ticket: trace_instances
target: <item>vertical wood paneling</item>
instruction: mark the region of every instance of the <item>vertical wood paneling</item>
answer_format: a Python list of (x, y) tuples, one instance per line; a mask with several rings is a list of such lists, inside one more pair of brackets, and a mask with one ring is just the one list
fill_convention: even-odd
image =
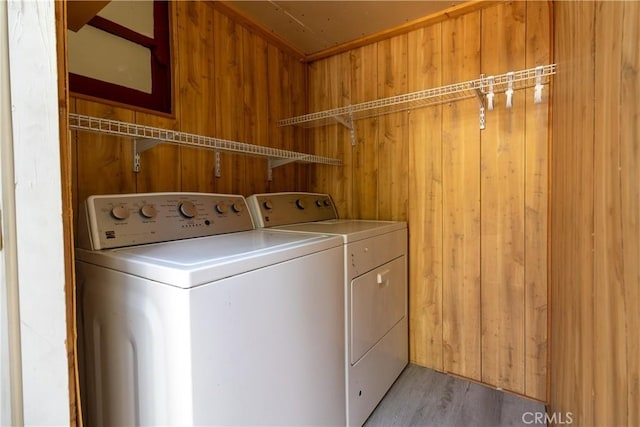
[[(304, 77), (301, 72), (295, 72), (304, 65), (294, 63), (292, 59), (274, 46), (269, 44), (268, 51), (268, 78), (269, 108), (268, 112), (269, 118), (269, 140), (274, 141), (280, 141), (283, 149), (306, 152), (307, 147), (300, 145), (304, 136), (300, 128), (288, 126), (279, 128), (276, 124), (279, 119), (304, 114), (304, 95), (296, 91), (305, 86)], [(299, 183), (299, 167), (293, 164), (281, 166), (273, 170), (273, 181), (267, 184), (269, 191), (291, 191), (296, 190)], [(266, 174), (266, 161), (261, 171)], [(303, 99), (296, 104), (296, 99)]]
[(593, 59), (595, 10), (595, 3), (579, 2), (554, 2), (554, 47), (555, 61), (562, 66), (554, 80), (553, 107), (553, 139), (551, 161), (551, 292), (552, 309), (550, 411), (562, 413), (573, 412), (575, 425), (593, 426), (593, 379), (595, 363), (594, 357), (593, 322), (593, 216), (594, 156), (593, 147), (594, 127), (594, 84), (595, 80)]
[[(619, 163), (620, 159), (620, 98), (621, 50), (622, 32), (617, 24), (622, 20), (623, 8), (614, 3), (603, 2), (597, 4), (595, 36), (596, 49), (595, 90), (595, 105), (608, 105), (607, 110), (595, 115), (594, 168), (594, 283), (594, 358), (595, 362), (594, 387), (602, 397), (594, 400), (594, 420), (606, 421), (612, 425), (622, 425), (626, 423), (628, 403), (627, 399), (626, 352), (620, 351), (626, 344), (626, 328), (615, 327), (624, 323), (626, 318), (622, 257), (621, 188)], [(607, 286), (597, 286), (597, 283), (607, 283)]]
[[(353, 162), (346, 161), (344, 168), (352, 168), (353, 183), (350, 188), (323, 167), (312, 168), (310, 189), (352, 197), (350, 217), (409, 220), (410, 296), (410, 354), (413, 362), (545, 400), (547, 371), (546, 319), (547, 195), (547, 147), (549, 86), (542, 105), (534, 105), (532, 89), (515, 91), (513, 109), (506, 109), (503, 95), (496, 97), (496, 110), (487, 112), (487, 130), (479, 131), (478, 102), (473, 99), (356, 121), (357, 145), (353, 149)], [(351, 50), (351, 102), (356, 103), (476, 78), (481, 74), (500, 74), (549, 61), (549, 2), (513, 2), (490, 6), (434, 26)], [(311, 63), (309, 78), (310, 112), (346, 105), (340, 95), (345, 76), (342, 56), (334, 56)], [(334, 125), (311, 130), (312, 151), (323, 150), (342, 137)], [(349, 209), (341, 202), (341, 216)], [(440, 47), (434, 34), (441, 33)], [(486, 289), (480, 273), (489, 281)]]
[[(481, 335), (480, 274), (480, 146), (479, 109), (477, 100), (470, 99), (449, 104), (444, 107), (442, 128), (443, 132), (443, 256), (444, 260), (443, 283), (443, 310), (444, 370), (479, 381), (481, 376), (480, 339)], [(443, 84), (474, 79), (480, 75), (480, 11), (443, 22)]]
[[(352, 212), (349, 213), (351, 218), (374, 219), (378, 218), (378, 152), (377, 148), (378, 134), (378, 118), (356, 120), (355, 125), (357, 141), (356, 145), (353, 149), (353, 181)], [(352, 51), (351, 55), (352, 67), (351, 85), (352, 93), (352, 103), (359, 103), (378, 99), (378, 88), (376, 83), (378, 78), (377, 59), (377, 47), (374, 43)]]
[[(214, 54), (215, 80), (214, 87), (216, 136), (223, 139), (244, 142), (244, 134), (242, 126), (244, 122), (243, 76), (242, 63), (243, 54), (242, 47), (242, 27), (220, 12), (214, 11), (214, 37), (215, 43)], [(245, 158), (242, 156), (223, 153), (220, 154), (221, 176), (217, 181), (216, 191), (223, 193), (236, 193), (241, 191), (245, 184), (244, 167)]]
[[(626, 376), (627, 388), (627, 426), (640, 425), (640, 311), (637, 307), (640, 303), (640, 232), (640, 107), (638, 101), (640, 94), (640, 30), (638, 26), (640, 19), (640, 5), (636, 2), (624, 2), (624, 13), (622, 23), (621, 93), (620, 140), (620, 212), (622, 228), (620, 234), (622, 241), (622, 258), (623, 266), (625, 322), (624, 326), (626, 342), (626, 372), (620, 367), (621, 375)], [(622, 328), (622, 323), (615, 326)]]
[[(303, 129), (295, 128), (276, 134), (275, 120), (305, 113), (306, 65), (276, 47), (267, 48), (267, 42), (216, 10), (214, 2), (171, 2), (172, 52), (175, 91), (174, 108), (175, 117), (137, 112), (127, 109), (71, 98), (69, 105), (77, 108), (75, 112), (211, 136), (308, 152)], [(222, 178), (214, 178), (214, 153), (210, 150), (186, 148), (165, 144), (158, 145), (142, 154), (142, 171), (137, 174), (132, 171), (132, 141), (81, 132), (74, 136), (74, 202), (76, 206), (91, 194), (166, 191), (237, 192), (245, 195), (268, 189), (266, 160), (222, 154)], [(308, 190), (306, 166), (288, 165), (275, 170), (273, 190)], [(285, 111), (275, 105), (289, 105)]]
[[(131, 143), (128, 139), (82, 132), (74, 132), (77, 143), (77, 168), (76, 172), (78, 181), (77, 198), (78, 202), (82, 202), (89, 196), (95, 194), (112, 194), (136, 192), (136, 178), (132, 168), (133, 164), (132, 147)], [(128, 110), (82, 100), (76, 100), (76, 113), (130, 122), (134, 120), (134, 113)]]
[[(410, 229), (409, 252), (416, 255), (409, 259), (409, 281), (413, 304), (410, 307), (410, 330), (412, 335), (410, 353), (411, 360), (420, 364), (430, 366), (443, 371), (442, 356), (442, 155), (442, 105), (410, 111), (408, 127), (409, 159), (409, 206), (408, 221)], [(408, 90), (412, 92), (442, 85), (441, 68), (442, 58), (441, 27), (440, 24), (412, 32), (408, 34), (408, 51), (413, 53), (408, 59)]]
[[(487, 115), (487, 126), (481, 137), (481, 275), (482, 331), (482, 382), (524, 394), (524, 174), (524, 132), (525, 126), (524, 94), (518, 93), (513, 96), (513, 106), (510, 110), (505, 107), (505, 97), (497, 97), (495, 110)], [(482, 52), (489, 53), (482, 56), (482, 71), (488, 75), (524, 68), (526, 2), (514, 2), (486, 9), (482, 13)]]
[[(177, 42), (174, 50), (178, 56), (175, 68), (179, 77), (178, 100), (180, 123), (180, 129), (185, 132), (215, 137), (215, 108), (211, 100), (215, 91), (214, 84), (215, 71), (214, 66), (214, 13), (212, 8), (203, 2), (176, 2), (177, 14), (176, 34)], [(215, 192), (215, 156), (213, 151), (180, 147), (181, 187), (182, 191), (192, 191)]]
[[(408, 142), (407, 113), (382, 115), (379, 119), (378, 191), (379, 209), (379, 219), (407, 221), (408, 197)], [(407, 93), (407, 34), (378, 42), (378, 96), (382, 98)]]
[[(349, 129), (340, 124), (316, 128), (311, 131), (311, 142), (309, 150), (323, 156), (342, 159), (344, 165), (339, 168), (323, 165), (314, 165), (311, 184), (315, 191), (331, 193), (340, 217), (348, 217), (351, 209), (352, 193), (351, 189), (352, 185), (351, 169), (352, 163), (352, 148)], [(310, 93), (310, 111), (315, 111), (347, 105), (351, 103), (350, 97), (351, 89), (351, 60), (348, 52), (322, 60), (310, 68), (310, 78), (323, 89)], [(320, 105), (327, 106), (316, 109)]]
[[(267, 41), (243, 30), (242, 37), (244, 57), (243, 69), (247, 71), (243, 73), (244, 110), (245, 116), (243, 141), (258, 145), (267, 145), (269, 132), (268, 98), (261, 94), (269, 93), (268, 88), (268, 66)], [(258, 158), (247, 157), (244, 159), (245, 165), (245, 191), (251, 194), (267, 192), (267, 160)]]
[[(526, 112), (524, 181), (525, 211), (525, 279), (525, 395), (546, 401), (547, 397), (548, 321), (547, 245), (548, 239), (548, 124), (550, 90), (547, 86), (543, 91), (542, 104), (532, 104), (532, 89), (527, 90), (522, 96), (526, 96), (525, 103)], [(550, 52), (550, 12), (551, 2), (526, 2), (526, 69), (551, 63)]]

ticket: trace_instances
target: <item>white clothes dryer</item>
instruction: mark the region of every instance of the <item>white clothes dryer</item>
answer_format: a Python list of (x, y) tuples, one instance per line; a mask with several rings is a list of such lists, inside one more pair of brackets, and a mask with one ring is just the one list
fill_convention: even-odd
[(345, 295), (345, 345), (346, 399), (347, 425), (358, 426), (363, 424), (408, 363), (407, 260), (407, 224), (400, 221), (379, 221), (339, 219), (333, 202), (329, 194), (307, 193), (272, 193), (248, 196), (247, 201), (257, 226), (289, 233), (315, 233), (319, 235), (334, 235), (342, 238), (344, 251), (341, 264), (333, 267), (336, 271), (344, 270), (343, 284)]
[(334, 267), (342, 260), (342, 241), (338, 237), (315, 234), (291, 234), (255, 229), (243, 196), (194, 193), (150, 193), (88, 197), (80, 216), (80, 243), (76, 258), (82, 361), (81, 384), (86, 426), (139, 425), (341, 425), (345, 420), (344, 325), (342, 271)]

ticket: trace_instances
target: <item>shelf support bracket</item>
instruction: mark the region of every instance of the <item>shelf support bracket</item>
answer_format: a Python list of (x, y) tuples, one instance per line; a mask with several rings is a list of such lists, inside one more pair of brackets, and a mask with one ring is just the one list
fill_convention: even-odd
[(154, 139), (134, 139), (132, 147), (133, 147), (133, 171), (137, 173), (141, 171), (141, 158), (140, 154), (152, 148), (160, 143), (161, 141)]
[(350, 130), (350, 135), (351, 145), (354, 146), (356, 145), (356, 141), (355, 126), (352, 124), (354, 123), (353, 116), (353, 112), (349, 112), (349, 117), (345, 119), (341, 116), (335, 115), (332, 117), (338, 122)]
[(475, 94), (479, 102), (480, 107), (479, 108), (479, 125), (481, 130), (485, 129), (486, 121), (485, 114), (485, 110), (484, 97), (482, 92), (481, 89), (475, 88), (477, 89), (474, 89)]
[(297, 161), (297, 159), (277, 159), (269, 158), (268, 161), (268, 175), (267, 179), (268, 181), (272, 181), (273, 177), (273, 173), (272, 173), (274, 168)]
[(217, 179), (221, 177), (221, 160), (220, 151), (218, 150), (214, 150), (214, 155), (215, 159), (214, 164), (214, 175)]

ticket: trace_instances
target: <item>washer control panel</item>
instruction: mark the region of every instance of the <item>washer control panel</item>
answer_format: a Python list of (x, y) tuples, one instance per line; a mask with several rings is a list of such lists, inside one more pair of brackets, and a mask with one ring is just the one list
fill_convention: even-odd
[(183, 239), (250, 230), (255, 228), (244, 197), (240, 195), (201, 193), (180, 193), (148, 193), (117, 195), (100, 195), (90, 196), (82, 205), (79, 221), (79, 247), (95, 250), (136, 245)]
[(335, 219), (339, 218), (334, 204), (329, 194), (294, 192), (286, 192), (284, 193), (272, 193), (256, 194), (248, 197), (247, 200), (257, 227), (268, 227)]

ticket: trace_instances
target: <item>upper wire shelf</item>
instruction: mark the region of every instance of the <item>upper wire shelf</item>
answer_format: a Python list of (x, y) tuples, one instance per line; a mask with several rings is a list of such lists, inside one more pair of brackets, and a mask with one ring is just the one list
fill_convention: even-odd
[(485, 107), (485, 97), (488, 102), (490, 111), (492, 107), (493, 95), (497, 92), (506, 92), (516, 90), (536, 86), (536, 102), (539, 102), (538, 91), (542, 91), (542, 85), (549, 83), (551, 75), (556, 74), (556, 64), (551, 64), (528, 69), (492, 76), (482, 76), (478, 79), (443, 86), (351, 105), (290, 118), (277, 121), (279, 126), (285, 126), (296, 125), (304, 127), (315, 127), (339, 122), (348, 126), (354, 120), (366, 118), (464, 99), (476, 97), (481, 101), (481, 108)]
[[(269, 173), (271, 168), (292, 162), (313, 163), (331, 165), (342, 165), (341, 160), (264, 146), (255, 145), (211, 137), (170, 130), (108, 119), (69, 113), (69, 125), (71, 129), (76, 130), (132, 138), (139, 146), (134, 145), (134, 155), (139, 162), (139, 153), (157, 144), (163, 142), (192, 147), (205, 148), (218, 151), (253, 156), (264, 157), (269, 160)], [(139, 171), (139, 163), (133, 167), (135, 171)]]

